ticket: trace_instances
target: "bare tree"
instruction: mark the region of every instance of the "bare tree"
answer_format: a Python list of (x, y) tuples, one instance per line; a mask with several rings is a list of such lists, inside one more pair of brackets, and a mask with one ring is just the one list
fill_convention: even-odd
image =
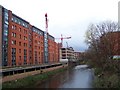
[(94, 63), (98, 65), (98, 66), (101, 65), (107, 61), (111, 59), (114, 54), (114, 47), (115, 49), (114, 45), (116, 42), (116, 38), (114, 37), (116, 37), (113, 33), (118, 31), (118, 23), (109, 21), (105, 21), (107, 22), (104, 22), (96, 24), (90, 24), (87, 31), (86, 32), (86, 38), (85, 42), (89, 45), (89, 47), (87, 51), (89, 55), (88, 54), (89, 58), (91, 58), (94, 62)]

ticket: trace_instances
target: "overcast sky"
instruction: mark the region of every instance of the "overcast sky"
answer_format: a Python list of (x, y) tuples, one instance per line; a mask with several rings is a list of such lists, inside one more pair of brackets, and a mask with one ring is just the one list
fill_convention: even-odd
[[(117, 21), (118, 17), (118, 1), (120, 0), (0, 0), (0, 5), (10, 10), (15, 14), (26, 20), (32, 24), (33, 25), (45, 31), (45, 21), (44, 14), (47, 13), (48, 15), (49, 22), (48, 23), (48, 30), (49, 34), (50, 34), (56, 38), (60, 38), (62, 33), (63, 37), (71, 36), (72, 38), (68, 40), (64, 40), (64, 47), (66, 47), (67, 46), (66, 42), (68, 42), (68, 46), (69, 46), (73, 47), (75, 51), (84, 51), (86, 48), (87, 47), (85, 43), (84, 44), (85, 36), (85, 31), (86, 31), (89, 24), (91, 23), (95, 23), (108, 20)], [(55, 40), (58, 42), (60, 42), (60, 40)]]

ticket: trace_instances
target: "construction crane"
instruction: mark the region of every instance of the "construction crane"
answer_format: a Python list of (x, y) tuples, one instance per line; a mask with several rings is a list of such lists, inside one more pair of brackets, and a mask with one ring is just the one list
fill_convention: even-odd
[(56, 39), (60, 39), (61, 41), (61, 48), (63, 45), (63, 39), (70, 39), (72, 37), (63, 37), (62, 33), (61, 36), (61, 38), (54, 38)]
[(48, 17), (47, 19), (48, 16), (46, 12), (45, 15), (45, 23), (46, 27), (45, 25), (46, 29), (46, 33), (48, 33)]

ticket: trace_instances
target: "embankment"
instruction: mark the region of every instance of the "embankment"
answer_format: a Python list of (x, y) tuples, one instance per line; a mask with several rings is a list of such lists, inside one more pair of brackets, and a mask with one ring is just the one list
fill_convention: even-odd
[(43, 70), (39, 70), (30, 72), (23, 73), (10, 76), (3, 77), (2, 81), (3, 80), (2, 88), (14, 88), (29, 87), (31, 85), (32, 85), (36, 82), (41, 80), (41, 81), (46, 79), (51, 76), (56, 74), (57, 73), (64, 71), (68, 66), (68, 63), (67, 65), (63, 65), (55, 67), (49, 68)]

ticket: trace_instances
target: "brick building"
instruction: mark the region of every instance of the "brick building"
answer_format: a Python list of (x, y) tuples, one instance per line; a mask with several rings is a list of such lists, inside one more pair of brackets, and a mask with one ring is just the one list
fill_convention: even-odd
[[(38, 28), (32, 25), (27, 21), (16, 15), (11, 12), (13, 11), (8, 10), (1, 6), (0, 7), (0, 61), (1, 59), (0, 64), (3, 66), (14, 66), (29, 65), (33, 65), (46, 63), (53, 62), (59, 62), (59, 53), (58, 44), (55, 42), (54, 37), (48, 34), (45, 34), (47, 32), (45, 32)], [(47, 35), (48, 38), (44, 38), (47, 37), (44, 35)], [(46, 56), (44, 55), (49, 54)], [(47, 50), (47, 51), (44, 50), (48, 49)], [(47, 39), (49, 40), (46, 40)], [(47, 41), (49, 42), (46, 42)], [(47, 46), (49, 47), (46, 47)]]
[(106, 34), (104, 34), (101, 38), (101, 42), (100, 46), (104, 51), (104, 52), (108, 53), (108, 51), (110, 55), (111, 54), (113, 56), (120, 56), (120, 31), (116, 31), (114, 32), (110, 32)]
[(75, 58), (76, 60), (80, 60), (81, 56), (81, 52), (74, 52)]

